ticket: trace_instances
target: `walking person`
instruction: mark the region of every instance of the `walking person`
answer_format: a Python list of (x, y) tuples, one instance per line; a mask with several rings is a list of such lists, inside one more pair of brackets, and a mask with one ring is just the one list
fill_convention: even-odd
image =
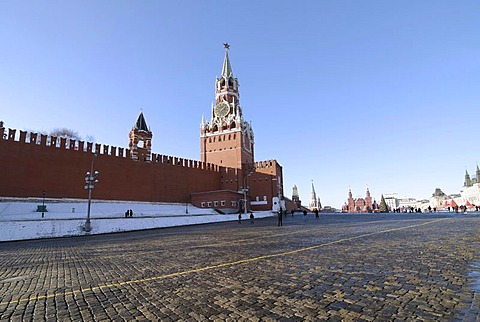
[(239, 213), (238, 218), (238, 223), (241, 224), (241, 218), (242, 220), (241, 213)]
[(250, 223), (253, 224), (254, 222), (254, 216), (252, 211), (250, 214)]
[(319, 210), (317, 209), (315, 209), (315, 218), (318, 219), (319, 219)]
[(283, 211), (281, 207), (280, 208), (280, 209), (278, 213), (278, 226), (283, 226)]

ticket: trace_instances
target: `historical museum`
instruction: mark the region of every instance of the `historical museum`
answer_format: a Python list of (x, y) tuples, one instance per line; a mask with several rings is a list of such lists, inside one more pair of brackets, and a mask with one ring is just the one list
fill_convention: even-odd
[(367, 187), (366, 194), (365, 198), (358, 197), (360, 198), (353, 198), (353, 194), (350, 188), (348, 194), (348, 199), (342, 207), (342, 212), (352, 213), (356, 213), (375, 212), (378, 210), (378, 206), (376, 202), (372, 198), (369, 190)]

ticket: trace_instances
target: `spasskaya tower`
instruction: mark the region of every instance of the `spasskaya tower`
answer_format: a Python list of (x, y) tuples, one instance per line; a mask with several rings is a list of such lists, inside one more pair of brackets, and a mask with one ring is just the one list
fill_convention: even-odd
[(250, 124), (243, 119), (243, 111), (239, 99), (240, 96), (238, 79), (234, 77), (229, 58), (229, 43), (224, 43), (225, 55), (220, 78), (216, 78), (215, 87), (215, 105), (212, 105), (211, 114), (211, 118), (208, 122), (202, 117), (200, 136), (201, 146), (201, 161), (227, 167), (242, 169), (248, 168), (253, 169), (254, 159), (254, 136), (252, 128)]

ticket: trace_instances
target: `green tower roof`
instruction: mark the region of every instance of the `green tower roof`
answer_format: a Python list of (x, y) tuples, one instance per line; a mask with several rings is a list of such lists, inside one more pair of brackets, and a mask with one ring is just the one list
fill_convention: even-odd
[(149, 132), (149, 130), (143, 114), (143, 112), (141, 112), (139, 116), (135, 125), (135, 128), (139, 130)]

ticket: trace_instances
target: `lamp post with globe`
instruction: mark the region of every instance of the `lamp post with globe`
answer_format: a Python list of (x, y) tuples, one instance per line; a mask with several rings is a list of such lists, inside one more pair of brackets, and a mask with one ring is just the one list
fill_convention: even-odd
[(42, 218), (44, 218), (45, 206), (45, 191), (42, 191)]
[(88, 197), (87, 218), (85, 224), (84, 230), (89, 233), (91, 230), (90, 212), (91, 208), (91, 199), (92, 191), (97, 183), (98, 183), (98, 179), (97, 178), (99, 174), (98, 170), (94, 172), (93, 173), (94, 161), (97, 155), (95, 153), (92, 158), (91, 164), (90, 171), (86, 173), (85, 178), (85, 189), (88, 190)]
[(249, 187), (247, 185), (247, 181), (248, 177), (252, 175), (253, 173), (253, 171), (249, 172), (244, 178), (243, 195), (244, 193), (244, 213), (246, 216), (247, 212), (247, 192), (249, 189)]

